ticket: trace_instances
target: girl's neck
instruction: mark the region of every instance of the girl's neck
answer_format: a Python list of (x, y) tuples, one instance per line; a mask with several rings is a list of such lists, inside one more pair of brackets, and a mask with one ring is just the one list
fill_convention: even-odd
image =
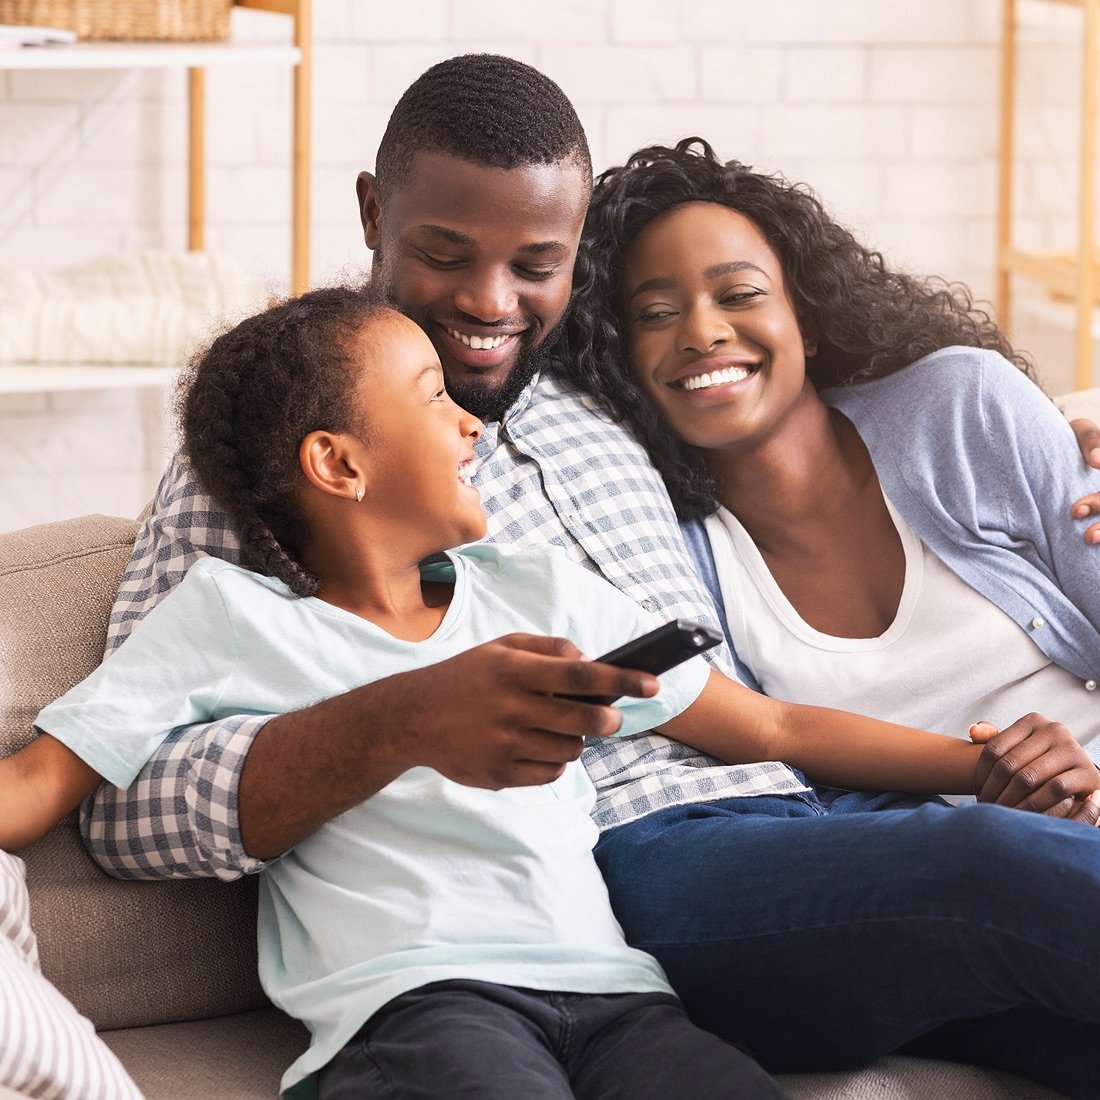
[(377, 533), (369, 545), (362, 545), (352, 532), (345, 532), (337, 541), (315, 536), (305, 556), (305, 563), (320, 581), (318, 598), (373, 623), (394, 637), (408, 641), (421, 641), (431, 636), (443, 620), (453, 594), (453, 585), (422, 580), (419, 560), (412, 561), (375, 549), (386, 546), (386, 540)]

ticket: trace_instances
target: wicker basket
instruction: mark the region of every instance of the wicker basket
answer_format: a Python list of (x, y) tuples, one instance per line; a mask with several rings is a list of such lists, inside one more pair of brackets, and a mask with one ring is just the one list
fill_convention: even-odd
[(229, 35), (229, 17), (232, 0), (0, 0), (0, 23), (55, 27), (73, 31), (79, 39), (116, 40), (203, 41), (227, 39)]

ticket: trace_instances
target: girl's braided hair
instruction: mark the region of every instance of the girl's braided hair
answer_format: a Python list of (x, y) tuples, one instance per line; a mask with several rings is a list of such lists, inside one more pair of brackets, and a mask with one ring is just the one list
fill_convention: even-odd
[(302, 479), (298, 456), (300, 442), (313, 430), (363, 432), (365, 417), (356, 399), (358, 338), (366, 322), (384, 309), (366, 288), (345, 286), (315, 290), (266, 310), (217, 337), (206, 351), (195, 358), (178, 386), (177, 409), (185, 454), (200, 485), (228, 514), (241, 543), (243, 564), (254, 570), (280, 579), (298, 596), (314, 595), (319, 580), (300, 563), (309, 532), (298, 502)]
[(750, 218), (778, 256), (799, 323), (817, 340), (817, 353), (806, 362), (810, 381), (819, 389), (885, 377), (936, 350), (956, 344), (997, 350), (1031, 376), (1030, 362), (1014, 350), (988, 314), (976, 305), (965, 285), (909, 276), (888, 268), (882, 255), (861, 245), (849, 231), (836, 223), (808, 188), (758, 172), (736, 161), (723, 163), (704, 140), (696, 137), (682, 139), (675, 147), (651, 146), (635, 152), (623, 166), (606, 170), (597, 179), (576, 262), (572, 306), (567, 329), (569, 351), (561, 369), (612, 416), (633, 426), (666, 482), (679, 515), (686, 519), (715, 511), (714, 488), (702, 453), (673, 437), (632, 377), (621, 302), (625, 258), (635, 238), (653, 218), (678, 205), (694, 202), (720, 203)]

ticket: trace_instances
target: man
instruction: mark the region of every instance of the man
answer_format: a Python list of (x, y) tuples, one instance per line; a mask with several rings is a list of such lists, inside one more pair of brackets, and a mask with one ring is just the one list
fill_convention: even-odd
[[(916, 813), (831, 815), (800, 776), (778, 761), (730, 768), (653, 734), (632, 739), (598, 738), (584, 760), (600, 792), (595, 819), (619, 849), (646, 833), (611, 885), (613, 903), (627, 932), (640, 912), (667, 929), (669, 954), (715, 960), (708, 980), (686, 991), (688, 1009), (708, 1018), (716, 997), (743, 1010), (718, 1032), (763, 1050), (774, 1070), (857, 1063), (930, 1032), (926, 1049), (1019, 1070), (1071, 1090), (1085, 1079), (1100, 1032), (1100, 993), (1090, 911), (1100, 904), (1100, 860), (1092, 830), (983, 806), (981, 839), (962, 810), (930, 826)], [(556, 85), (533, 69), (505, 58), (472, 56), (445, 61), (420, 77), (399, 101), (380, 147), (375, 175), (361, 174), (358, 189), (366, 242), (392, 299), (433, 339), (453, 397), (487, 421), (475, 473), (494, 538), (520, 543), (554, 541), (660, 616), (712, 617), (709, 603), (690, 567), (664, 490), (635, 440), (554, 376), (551, 363), (592, 178), (586, 140), (573, 109)], [(566, 722), (548, 696), (567, 682), (573, 691), (612, 696), (636, 691), (631, 674), (579, 660), (575, 652), (532, 640), (482, 646), (444, 664), (386, 679), (288, 716), (237, 718), (180, 734), (128, 792), (103, 791), (86, 826), (89, 845), (103, 865), (120, 876), (205, 873), (227, 878), (262, 868), (331, 818), (376, 793), (397, 751), (466, 784), (495, 787), (547, 782), (581, 752), (580, 736), (615, 732), (615, 711), (593, 706)], [(233, 539), (180, 468), (164, 479), (111, 616), (115, 643), (201, 552), (234, 555)], [(1058, 1059), (1000, 1039), (1026, 1023), (1054, 1038), (1080, 1032)], [(809, 808), (821, 821), (810, 847), (791, 846), (776, 826)], [(698, 860), (693, 806), (707, 805), (706, 832), (722, 836), (723, 859)], [(992, 906), (970, 886), (982, 868), (1003, 887)], [(949, 1020), (982, 1016), (956, 1049), (936, 1037), (962, 1034)], [(666, 856), (655, 873), (645, 851), (655, 835)], [(1018, 947), (1021, 926), (1034, 935)]]

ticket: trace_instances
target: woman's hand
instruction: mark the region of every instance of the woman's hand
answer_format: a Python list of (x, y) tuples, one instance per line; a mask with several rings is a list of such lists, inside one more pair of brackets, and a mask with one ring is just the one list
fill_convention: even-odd
[(990, 723), (979, 722), (969, 728), (971, 740), (984, 746), (975, 773), (975, 793), (978, 800), (1075, 820), (1094, 826), (1100, 825), (1100, 772), (1066, 727), (1032, 712), (1000, 731)]

